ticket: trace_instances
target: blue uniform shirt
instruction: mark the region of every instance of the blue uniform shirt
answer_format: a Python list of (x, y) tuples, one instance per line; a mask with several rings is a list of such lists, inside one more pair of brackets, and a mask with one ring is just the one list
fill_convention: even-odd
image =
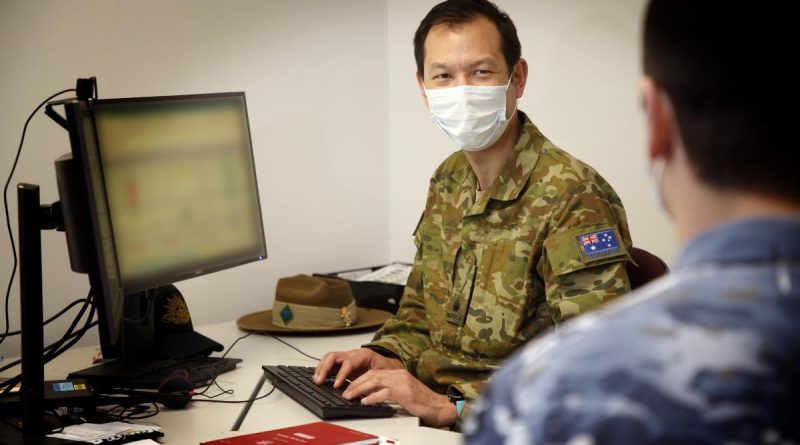
[(721, 225), (691, 240), (680, 254), (670, 274), (604, 310), (577, 319), (555, 332), (527, 345), (496, 373), (464, 429), (469, 444), (705, 444), (800, 443), (800, 217), (741, 220)]

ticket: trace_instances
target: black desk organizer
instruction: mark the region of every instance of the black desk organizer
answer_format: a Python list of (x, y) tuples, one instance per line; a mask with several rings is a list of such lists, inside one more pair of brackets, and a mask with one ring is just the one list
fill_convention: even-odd
[(344, 278), (343, 275), (347, 275), (361, 271), (374, 271), (386, 266), (380, 264), (379, 266), (367, 267), (327, 273), (315, 273), (312, 275), (323, 277), (341, 279), (348, 281), (351, 287), (354, 298), (358, 307), (378, 309), (393, 313), (397, 312), (404, 287), (399, 285), (372, 281), (355, 281)]

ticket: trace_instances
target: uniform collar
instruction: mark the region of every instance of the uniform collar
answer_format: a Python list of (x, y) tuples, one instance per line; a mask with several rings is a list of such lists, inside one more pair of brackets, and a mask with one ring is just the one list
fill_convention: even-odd
[[(483, 213), (489, 199), (504, 201), (514, 200), (520, 195), (536, 165), (544, 139), (542, 134), (524, 112), (518, 111), (522, 123), (520, 135), (511, 153), (497, 177), (493, 180), (480, 199), (471, 206), (467, 216)], [(461, 186), (468, 188), (473, 197), (477, 186), (477, 179), (468, 162), (464, 165), (466, 169), (464, 179)]]
[(800, 261), (800, 217), (772, 217), (768, 218), (750, 218), (721, 224), (691, 239), (678, 255), (674, 265), (675, 269), (694, 266), (703, 263), (743, 263), (787, 261), (791, 262)]

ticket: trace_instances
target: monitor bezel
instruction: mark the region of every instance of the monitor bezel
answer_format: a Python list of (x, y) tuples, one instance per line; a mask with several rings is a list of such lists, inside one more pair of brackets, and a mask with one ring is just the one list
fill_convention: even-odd
[[(200, 94), (79, 100), (64, 104), (69, 129), (72, 155), (68, 169), (76, 170), (70, 174), (80, 184), (71, 184), (65, 192), (72, 195), (72, 201), (85, 199), (85, 208), (70, 209), (78, 214), (76, 219), (84, 222), (90, 227), (71, 227), (66, 231), (80, 232), (92, 245), (87, 246), (68, 240), (68, 249), (81, 251), (69, 253), (84, 262), (77, 272), (88, 273), (99, 315), (99, 332), (102, 351), (105, 358), (126, 357), (129, 340), (124, 340), (128, 313), (126, 301), (139, 300), (144, 292), (175, 282), (209, 274), (268, 258), (264, 231), (263, 216), (245, 92)], [(168, 279), (146, 280), (130, 283), (123, 283), (120, 274), (118, 254), (113, 231), (113, 221), (109, 212), (108, 194), (95, 121), (94, 109), (98, 106), (135, 103), (188, 101), (218, 98), (241, 98), (249, 147), (249, 155), (258, 225), (259, 245), (254, 253), (219, 262), (213, 266), (171, 274)], [(103, 224), (103, 212), (110, 231), (111, 261), (104, 257)], [(99, 174), (99, 185), (94, 185), (92, 172)], [(141, 327), (130, 326), (126, 329), (138, 329)], [(116, 284), (108, 277), (113, 277)], [(84, 252), (88, 248), (91, 253)]]
[[(252, 138), (245, 94), (244, 92), (230, 92), (226, 93), (217, 93), (182, 95), (142, 97), (117, 98), (94, 100), (89, 102), (89, 109), (93, 126), (94, 141), (100, 163), (100, 169), (103, 176), (103, 193), (105, 201), (104, 205), (109, 208), (108, 196), (102, 159), (102, 151), (98, 140), (99, 136), (96, 125), (95, 116), (96, 109), (108, 106), (149, 103), (175, 103), (214, 99), (241, 98), (247, 134), (248, 153), (255, 200), (257, 218), (258, 232), (261, 242), (256, 252), (217, 259), (213, 264), (206, 267), (180, 268), (164, 273), (169, 277), (161, 278), (152, 278), (141, 280), (124, 280), (121, 275), (116, 245), (114, 245), (114, 257), (116, 261), (117, 278), (121, 288), (125, 294), (140, 292), (191, 278), (205, 275), (267, 258), (267, 252), (263, 224), (263, 217), (258, 186), (255, 160), (252, 145)], [(109, 221), (111, 226), (112, 238), (116, 240), (114, 233), (114, 220), (109, 213)], [(97, 232), (94, 237), (100, 236)], [(96, 218), (93, 223), (97, 222)]]

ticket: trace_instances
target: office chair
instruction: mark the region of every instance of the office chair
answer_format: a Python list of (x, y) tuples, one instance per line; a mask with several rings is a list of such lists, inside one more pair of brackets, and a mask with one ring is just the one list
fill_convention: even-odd
[(630, 252), (633, 262), (626, 262), (626, 271), (628, 275), (632, 291), (663, 275), (668, 273), (669, 269), (665, 262), (655, 255), (643, 249), (632, 247)]

